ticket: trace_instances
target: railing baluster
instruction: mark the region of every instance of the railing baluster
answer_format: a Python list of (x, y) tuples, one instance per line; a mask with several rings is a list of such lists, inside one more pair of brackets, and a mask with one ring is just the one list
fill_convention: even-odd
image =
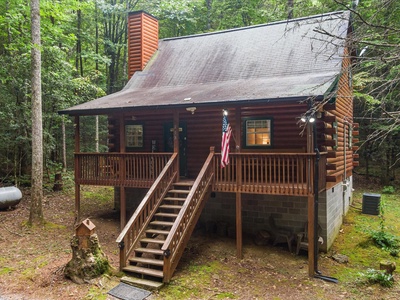
[[(313, 182), (313, 167), (308, 169), (309, 160), (314, 167), (315, 153), (250, 153), (234, 153), (230, 154), (230, 158), (232, 167), (220, 168), (219, 164), (220, 156), (218, 152), (215, 156), (213, 165), (215, 173), (214, 186), (214, 191), (225, 192), (241, 192), (246, 193), (292, 195), (307, 195), (312, 192)], [(322, 153), (319, 166), (320, 175), (326, 172), (326, 153)], [(326, 183), (323, 179), (324, 177), (320, 176), (321, 180), (319, 186), (319, 190), (323, 189)], [(239, 168), (241, 169), (241, 183), (237, 182), (236, 178)], [(240, 160), (241, 165), (238, 165)]]

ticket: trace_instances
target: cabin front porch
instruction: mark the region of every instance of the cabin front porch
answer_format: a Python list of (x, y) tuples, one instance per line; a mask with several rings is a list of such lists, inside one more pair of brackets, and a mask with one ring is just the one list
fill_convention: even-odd
[[(220, 168), (220, 153), (215, 153), (213, 146), (197, 177), (189, 181), (179, 176), (179, 161), (177, 153), (75, 153), (76, 208), (77, 220), (80, 215), (80, 185), (98, 185), (119, 187), (120, 193), (121, 225), (122, 231), (117, 240), (120, 250), (120, 268), (128, 272), (138, 272), (147, 277), (159, 278), (166, 283), (170, 280), (186, 245), (205, 205), (213, 192), (235, 194), (237, 257), (242, 258), (242, 194), (279, 195), (303, 197), (308, 198), (309, 216), (313, 216), (313, 199), (315, 191), (325, 190), (324, 176), (318, 177), (322, 180), (316, 180), (316, 174), (325, 174), (326, 154), (318, 156), (314, 153), (231, 153), (230, 164), (224, 168)], [(126, 210), (127, 200), (126, 193), (128, 188), (141, 188), (149, 190), (130, 219), (126, 221)], [(313, 255), (309, 255), (309, 265), (314, 265)], [(149, 268), (138, 267), (144, 264), (152, 266)], [(159, 245), (157, 249), (152, 249), (154, 244)], [(146, 259), (148, 254), (152, 257)]]

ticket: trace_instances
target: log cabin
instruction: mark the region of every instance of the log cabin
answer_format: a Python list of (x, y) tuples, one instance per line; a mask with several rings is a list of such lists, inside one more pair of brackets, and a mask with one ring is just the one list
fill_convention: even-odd
[[(242, 258), (243, 233), (250, 234), (269, 229), (272, 218), (277, 227), (286, 227), (292, 233), (303, 230), (305, 223), (309, 234), (308, 257), (310, 277), (316, 272), (317, 224), (325, 242), (320, 248), (325, 251), (332, 245), (351, 202), (353, 168), (356, 164), (357, 125), (353, 121), (351, 70), (352, 61), (350, 12), (343, 11), (229, 30), (172, 38), (158, 39), (158, 19), (143, 11), (128, 13), (129, 82), (121, 91), (60, 111), (75, 118), (75, 199), (76, 217), (80, 219), (81, 185), (115, 186), (116, 202), (120, 210), (121, 233), (117, 240), (120, 251), (120, 269), (138, 275), (143, 282), (169, 282), (196, 224), (221, 221), (233, 225), (237, 246), (237, 257)], [(108, 153), (84, 153), (80, 151), (80, 116), (106, 115), (108, 119)], [(223, 113), (231, 128), (229, 163), (221, 168), (221, 142)]]

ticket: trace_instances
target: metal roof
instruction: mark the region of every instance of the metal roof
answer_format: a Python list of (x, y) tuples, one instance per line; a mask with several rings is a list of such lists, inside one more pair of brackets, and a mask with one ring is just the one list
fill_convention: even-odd
[(158, 50), (143, 71), (135, 73), (122, 91), (61, 111), (67, 114), (78, 114), (105, 113), (111, 110), (182, 106), (187, 105), (203, 105), (241, 101), (275, 100), (314, 96), (322, 96), (330, 87), (341, 70), (341, 65), (349, 24), (349, 12), (337, 12), (321, 15), (217, 32), (160, 40)]

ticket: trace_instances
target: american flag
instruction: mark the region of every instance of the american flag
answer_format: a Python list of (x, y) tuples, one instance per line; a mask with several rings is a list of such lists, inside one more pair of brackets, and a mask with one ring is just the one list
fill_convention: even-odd
[(229, 164), (229, 144), (232, 132), (232, 130), (227, 118), (227, 117), (224, 113), (223, 117), (222, 128), (222, 132), (221, 153), (221, 168), (223, 168)]

